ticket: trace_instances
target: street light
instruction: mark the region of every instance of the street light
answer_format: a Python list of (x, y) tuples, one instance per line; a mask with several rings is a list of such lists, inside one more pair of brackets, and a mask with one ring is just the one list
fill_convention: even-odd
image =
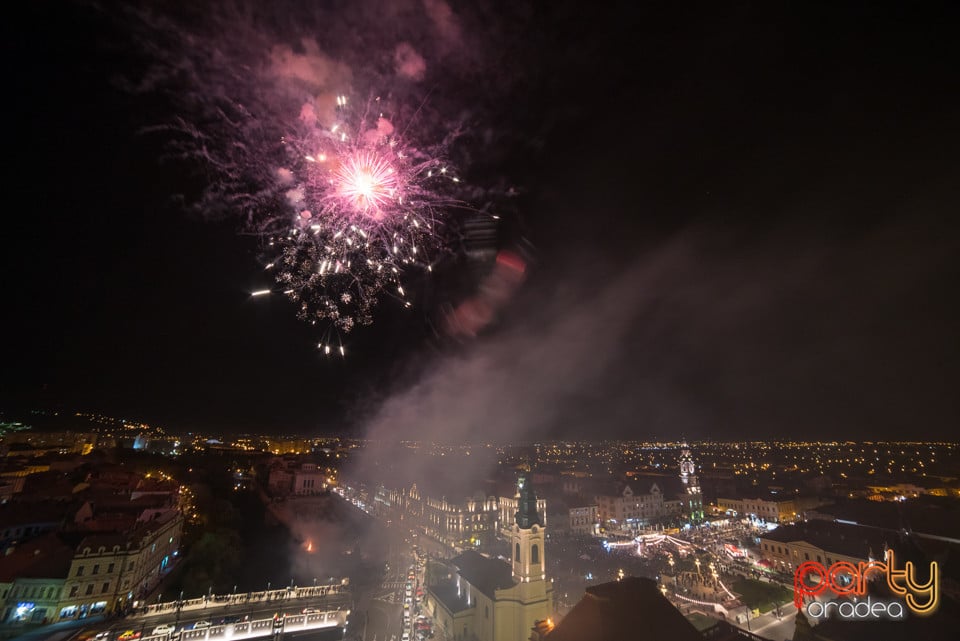
[(183, 589), (180, 592), (179, 598), (177, 602), (177, 607), (175, 623), (175, 628), (178, 627), (183, 604)]

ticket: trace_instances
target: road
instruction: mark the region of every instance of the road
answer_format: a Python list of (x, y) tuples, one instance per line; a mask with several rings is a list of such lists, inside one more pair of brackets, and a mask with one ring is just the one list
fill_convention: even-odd
[(773, 641), (788, 641), (793, 638), (795, 628), (797, 611), (794, 605), (791, 603), (780, 607), (781, 617), (777, 616), (775, 609), (770, 612), (750, 621), (749, 628), (746, 624), (737, 626)]
[[(365, 601), (359, 608), (367, 614), (364, 641), (395, 641), (401, 638), (404, 631), (410, 632), (410, 638), (415, 638), (413, 623), (419, 611), (417, 602), (411, 602), (409, 606), (411, 613), (410, 623), (404, 628), (403, 620), (406, 586), (409, 580), (408, 575), (411, 566), (416, 567), (417, 558), (413, 551), (413, 546), (417, 545), (423, 548), (431, 545), (431, 541), (407, 528), (404, 524), (394, 521), (385, 526), (385, 531), (388, 542), (388, 562), (389, 567), (382, 584), (369, 601)], [(415, 578), (412, 582), (411, 593), (424, 584), (424, 573), (418, 569)]]
[(364, 641), (388, 641), (399, 638), (402, 620), (401, 608), (400, 604), (375, 600), (370, 602), (367, 612), (368, 617), (365, 629)]

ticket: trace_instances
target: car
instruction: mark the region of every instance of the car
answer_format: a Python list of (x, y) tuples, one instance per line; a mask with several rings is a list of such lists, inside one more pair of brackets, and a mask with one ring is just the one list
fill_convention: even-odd
[(241, 621), (241, 617), (236, 615), (226, 616), (221, 618), (218, 623), (222, 625), (236, 623)]
[(211, 626), (210, 622), (205, 620), (201, 620), (196, 622), (192, 625), (192, 629), (200, 629), (207, 628)]
[(131, 630), (127, 630), (118, 636), (118, 641), (131, 641), (140, 638), (142, 632)]
[(309, 614), (318, 613), (321, 611), (317, 608), (309, 607), (302, 609), (302, 614)]
[(169, 624), (163, 624), (156, 627), (152, 630), (152, 635), (168, 635), (172, 634), (175, 630), (174, 626)]
[(408, 632), (404, 631), (401, 638), (401, 641), (410, 641), (410, 637)]

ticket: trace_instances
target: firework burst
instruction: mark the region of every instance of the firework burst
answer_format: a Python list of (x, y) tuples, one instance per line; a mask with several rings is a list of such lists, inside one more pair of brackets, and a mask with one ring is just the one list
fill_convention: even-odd
[[(478, 203), (487, 198), (478, 186), (465, 193), (448, 160), (455, 140), (470, 139), (463, 108), (438, 91), (428, 102), (418, 84), (427, 69), (424, 57), (407, 42), (396, 43), (395, 24), (384, 25), (360, 2), (330, 11), (320, 4), (278, 2), (263, 10), (256, 4), (198, 6), (196, 11), (170, 14), (150, 8), (124, 10), (119, 17), (142, 45), (150, 66), (147, 75), (126, 79), (132, 92), (165, 95), (178, 115), (144, 130), (163, 137), (164, 158), (185, 161), (203, 177), (200, 192), (182, 194), (183, 202), (206, 218), (236, 218), (243, 232), (262, 239), (262, 261), (275, 284), (250, 291), (259, 300), (282, 295), (294, 302), (298, 316), (322, 329), (321, 351), (341, 353), (341, 335), (372, 321), (378, 303), (392, 297), (408, 308), (421, 301), (416, 283), (445, 257), (463, 249), (464, 220), (485, 214), (463, 205), (460, 198)], [(384, 99), (351, 100), (335, 93), (345, 87), (382, 90)], [(434, 42), (431, 23), (411, 23), (412, 34), (425, 27), (424, 48), (442, 54), (451, 43)], [(471, 158), (458, 143), (456, 156), (461, 167)], [(321, 47), (314, 33), (326, 33)], [(344, 16), (355, 9), (357, 20)], [(395, 66), (381, 65), (393, 57)], [(438, 66), (436, 80), (445, 79)]]
[[(413, 268), (431, 269), (440, 247), (445, 212), (457, 204), (450, 194), (450, 186), (458, 182), (439, 154), (444, 145), (431, 149), (413, 147), (380, 112), (374, 119), (360, 117), (356, 129), (349, 128), (349, 111), (340, 108), (338, 122), (328, 128), (312, 127), (302, 136), (285, 139), (291, 164), (276, 171), (281, 183), (285, 183), (288, 210), (271, 222), (282, 231), (268, 234), (269, 269), (283, 293), (298, 305), (298, 317), (312, 323), (329, 323), (338, 332), (349, 332), (357, 325), (371, 324), (375, 305), (382, 296), (391, 296), (410, 306), (402, 278)], [(320, 342), (320, 348), (329, 351), (329, 340)], [(339, 96), (338, 103), (343, 107), (347, 101)]]

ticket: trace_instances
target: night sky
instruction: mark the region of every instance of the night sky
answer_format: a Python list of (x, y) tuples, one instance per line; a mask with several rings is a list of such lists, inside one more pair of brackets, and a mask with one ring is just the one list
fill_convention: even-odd
[[(318, 329), (296, 320), (292, 304), (280, 299), (250, 299), (249, 292), (266, 285), (255, 238), (242, 233), (239, 217), (189, 206), (204, 189), (204, 167), (170, 158), (169, 141), (150, 127), (195, 115), (174, 91), (132, 91), (131, 84), (184, 52), (143, 28), (142, 14), (107, 3), (25, 3), (3, 20), (4, 121), (13, 138), (6, 146), (2, 260), (4, 332), (0, 408), (11, 419), (32, 408), (104, 412), (182, 430), (326, 433), (447, 439), (622, 438), (829, 438), (872, 439), (954, 438), (960, 418), (960, 222), (960, 91), (954, 3), (703, 3), (632, 3), (604, 10), (598, 3), (490, 3), (407, 0), (401, 2), (271, 3), (263, 38), (289, 43), (310, 35), (334, 59), (345, 61), (361, 94), (385, 66), (378, 52), (408, 41), (426, 60), (426, 77), (407, 92), (464, 121), (469, 133), (453, 147), (465, 177), (502, 216), (496, 248), (514, 250), (527, 260), (527, 279), (476, 338), (454, 340), (438, 329), (442, 311), (480, 294), (492, 260), (451, 259), (434, 281), (417, 282), (413, 311), (385, 299), (375, 311), (375, 323), (345, 336), (347, 359), (327, 358), (317, 351)], [(204, 16), (174, 17), (203, 34)]]

